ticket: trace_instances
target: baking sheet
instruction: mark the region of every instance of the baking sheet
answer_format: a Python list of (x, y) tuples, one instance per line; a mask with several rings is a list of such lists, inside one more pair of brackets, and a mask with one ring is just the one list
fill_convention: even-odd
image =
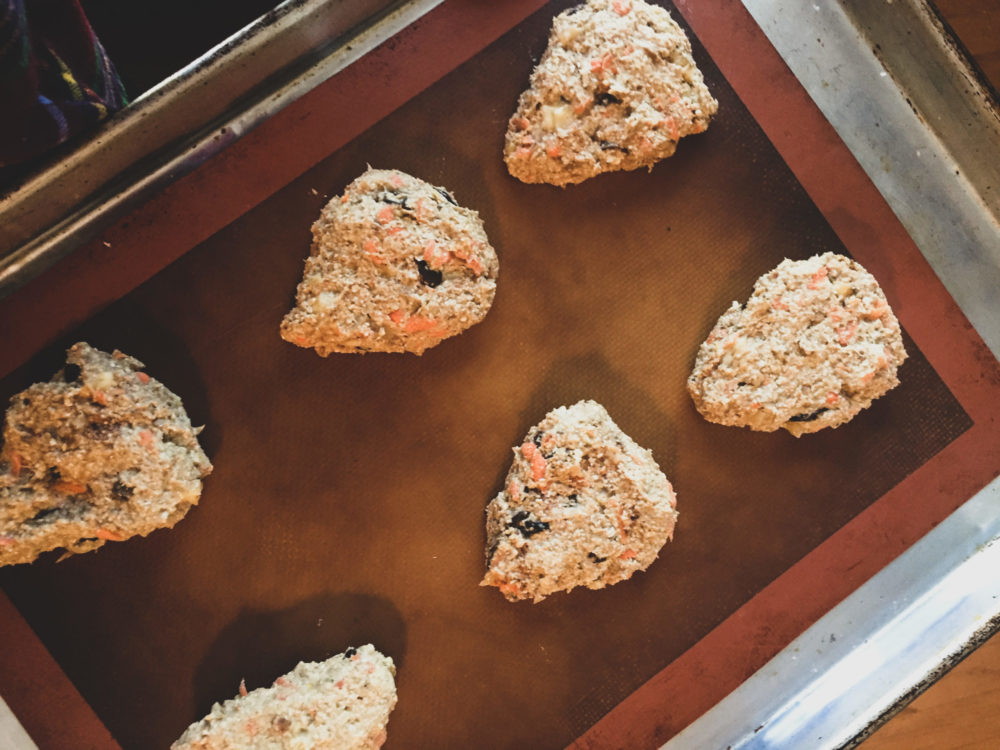
[[(610, 175), (568, 190), (522, 185), (507, 177), (498, 156), (504, 125), (561, 2), (548, 8), (60, 343), (81, 339), (134, 354), (184, 398), (217, 467), (200, 506), (174, 530), (62, 563), (1, 572), (2, 586), (124, 747), (164, 746), (246, 676), (249, 687), (265, 684), (297, 662), (371, 639), (399, 663), (400, 703), (392, 717), (388, 747), (560, 747), (571, 740), (816, 545), (967, 429), (972, 423), (910, 339), (902, 386), (846, 427), (797, 441), (786, 435), (759, 435), (703, 423), (683, 390), (695, 349), (731, 299), (747, 297), (754, 279), (782, 259), (844, 248), (696, 42), (696, 56), (721, 107), (708, 133), (682, 142), (677, 155), (651, 172)], [(382, 355), (321, 359), (277, 339), (277, 323), (290, 304), (309, 240), (308, 228), (323, 202), (364, 169), (365, 163), (402, 169), (453, 189), (462, 203), (479, 209), (502, 259), (497, 303), (483, 324), (417, 359)], [(588, 396), (604, 403), (621, 427), (655, 455), (678, 490), (681, 516), (676, 539), (648, 572), (604, 592), (577, 591), (536, 605), (506, 603), (497, 592), (474, 586), (482, 574), (483, 508), (507, 472), (510, 447), (551, 407)], [(4, 396), (58, 368), (55, 345), (3, 382)], [(894, 279), (879, 278), (892, 301)]]

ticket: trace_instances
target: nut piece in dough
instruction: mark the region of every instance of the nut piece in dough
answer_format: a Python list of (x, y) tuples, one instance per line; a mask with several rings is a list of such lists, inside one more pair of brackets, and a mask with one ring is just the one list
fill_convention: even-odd
[(268, 688), (260, 688), (247, 693), (241, 684), (241, 695), (214, 706), (205, 718), (191, 725), (178, 740), (173, 743), (170, 750), (293, 750), (378, 750), (386, 740), (386, 728), (390, 714), (397, 701), (393, 662), (369, 644), (319, 662), (302, 662)]
[(735, 303), (722, 315), (700, 349), (687, 387), (699, 412), (711, 422), (771, 432), (782, 427), (796, 436), (843, 424), (898, 384), (897, 370), (906, 358), (900, 326), (875, 278), (856, 262), (842, 255), (827, 253), (802, 261), (786, 260), (758, 280), (745, 307)]
[(285, 340), (303, 347), (313, 347), (322, 357), (334, 352), (410, 352), (418, 354), (483, 320), (494, 299), (499, 263), (476, 211), (459, 206), (449, 191), (398, 171), (369, 169), (326, 205), (312, 229), (314, 243), (296, 294), (296, 305), (281, 322), (280, 333)]
[(689, 39), (665, 9), (639, 0), (590, 0), (555, 17), (547, 48), (532, 74), (529, 87), (521, 96), (505, 136), (504, 157), (510, 174), (523, 182), (562, 185), (581, 182), (604, 172), (648, 167), (673, 154), (680, 137), (704, 131), (718, 107), (693, 59)]
[(536, 603), (556, 591), (568, 591), (577, 586), (599, 589), (629, 578), (634, 572), (647, 569), (672, 534), (677, 519), (676, 498), (671, 485), (651, 455), (621, 431), (601, 405), (589, 400), (551, 411), (541, 423), (530, 429), (522, 444), (514, 449), (515, 460), (506, 478), (504, 489), (487, 505), (487, 572), (481, 585), (497, 586), (508, 600), (533, 599)]
[(49, 382), (36, 384), (13, 397), (6, 418), (0, 462), (0, 565), (31, 562), (42, 553), (59, 547), (74, 553), (90, 551), (109, 541), (119, 541), (176, 524), (200, 498), (203, 479), (213, 468), (200, 445), (179, 397), (143, 371), (143, 363), (120, 352), (108, 354), (81, 342), (68, 349), (66, 366)]

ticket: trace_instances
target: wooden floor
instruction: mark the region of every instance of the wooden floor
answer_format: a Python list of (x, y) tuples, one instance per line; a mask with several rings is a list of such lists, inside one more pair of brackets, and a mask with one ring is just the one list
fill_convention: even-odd
[(879, 730), (862, 745), (862, 750), (989, 750), (1000, 747), (1000, 634), (981, 647)]
[[(1000, 748), (1000, 635), (994, 637), (891, 720), (862, 745), (863, 750), (991, 750)], [(1000, 0), (935, 0), (939, 11), (974, 58), (995, 89), (1000, 90)]]

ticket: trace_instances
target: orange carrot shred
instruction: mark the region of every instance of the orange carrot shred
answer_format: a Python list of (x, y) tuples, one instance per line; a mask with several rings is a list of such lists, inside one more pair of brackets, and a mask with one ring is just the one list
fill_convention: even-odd
[(393, 174), (390, 180), (391, 184), (396, 187), (401, 187), (404, 183), (402, 176), (398, 174)]
[(842, 346), (846, 346), (854, 336), (858, 328), (858, 321), (852, 321), (848, 326), (838, 329), (838, 341)]
[(87, 487), (79, 483), (67, 481), (62, 481), (53, 485), (53, 489), (58, 492), (73, 495), (81, 494), (87, 492)]
[(816, 272), (812, 276), (807, 286), (809, 289), (813, 290), (817, 289), (822, 281), (827, 277), (828, 273), (827, 267), (823, 266)]
[(545, 459), (532, 442), (525, 442), (521, 447), (522, 456), (528, 461), (532, 471), (532, 478), (537, 482), (541, 482), (546, 477), (547, 464)]
[(438, 325), (436, 320), (420, 316), (411, 316), (406, 322), (404, 326), (404, 330), (412, 333), (424, 331), (431, 329)]
[(379, 245), (372, 237), (364, 242), (364, 250), (373, 263), (382, 265), (386, 262), (379, 253)]
[(152, 432), (148, 430), (143, 430), (138, 433), (138, 440), (140, 444), (149, 449), (152, 449), (154, 445), (154, 436)]
[(147, 384), (150, 380), (150, 376), (143, 372), (138, 372), (137, 375), (138, 380), (143, 384)]
[(387, 223), (393, 220), (395, 216), (392, 206), (387, 205), (378, 211), (376, 218), (379, 223)]
[(97, 537), (104, 540), (119, 542), (124, 541), (124, 537), (117, 533), (109, 529), (99, 528), (94, 532)]
[(108, 402), (107, 397), (102, 391), (96, 390), (91, 390), (91, 400), (99, 405), (106, 406)]
[(396, 309), (389, 313), (389, 317), (391, 321), (398, 324), (404, 317), (404, 311), (400, 309)]
[(507, 491), (512, 501), (515, 503), (519, 502), (520, 498), (520, 492), (518, 486), (514, 480), (511, 480), (508, 485)]
[(551, 158), (556, 158), (560, 156), (562, 151), (560, 143), (550, 143), (546, 148), (546, 154)]
[(17, 453), (12, 453), (9, 460), (11, 465), (10, 472), (12, 476), (16, 478), (19, 476), (22, 466), (22, 461), (20, 457)]
[(617, 72), (617, 66), (611, 52), (608, 52), (600, 58), (590, 60), (590, 66), (591, 72), (598, 73), (603, 73), (609, 70), (613, 72)]
[(519, 117), (515, 122), (517, 129), (522, 131), (526, 130), (530, 127), (530, 123), (527, 118), (523, 117)]
[(827, 394), (826, 403), (831, 405), (835, 403), (839, 400), (839, 394), (833, 391), (832, 391)]
[(612, 5), (613, 9), (618, 15), (623, 16), (627, 15), (632, 9), (632, 5), (631, 0), (613, 0)]
[(424, 249), (424, 260), (433, 270), (442, 266), (450, 259), (450, 252), (437, 248), (435, 240), (429, 240)]
[(630, 548), (628, 548), (620, 554), (619, 558), (623, 560), (632, 559), (637, 557), (637, 552)]
[(679, 129), (675, 119), (673, 116), (666, 118), (665, 122), (667, 126), (670, 139), (676, 142), (680, 137)]
[(241, 679), (239, 687), (239, 696), (246, 697), (248, 693), (245, 682), (245, 679)]

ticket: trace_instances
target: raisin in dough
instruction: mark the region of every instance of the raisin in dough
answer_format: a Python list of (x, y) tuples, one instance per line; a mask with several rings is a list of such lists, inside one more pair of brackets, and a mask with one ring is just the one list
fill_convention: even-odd
[(705, 342), (701, 345), (687, 386), (698, 410), (709, 421), (770, 432), (782, 427), (796, 436), (845, 423), (899, 383), (896, 371), (906, 357), (899, 324), (875, 278), (856, 262), (839, 254), (827, 253), (802, 261), (786, 260), (756, 282), (752, 295), (743, 308), (736, 301), (720, 318)]
[(388, 719), (397, 699), (394, 679), (395, 669), (392, 661), (369, 644), (333, 657), (323, 662), (302, 662), (268, 688), (260, 688), (216, 705), (205, 718), (193, 724), (171, 746), (171, 750), (377, 750), (385, 742)]
[(112, 355), (79, 342), (68, 350), (66, 366), (50, 382), (36, 384), (13, 397), (6, 418), (0, 462), (0, 565), (31, 562), (40, 554), (60, 547), (76, 554), (94, 549), (109, 541), (119, 541), (176, 524), (200, 498), (203, 479), (212, 469), (178, 396), (142, 371), (143, 363), (116, 350)]
[(568, 591), (579, 585), (596, 590), (626, 579), (649, 566), (673, 532), (677, 516), (675, 494), (650, 452), (640, 447), (613, 422), (605, 409), (594, 401), (583, 401), (553, 410), (528, 433), (522, 445), (514, 449), (515, 458), (502, 491), (487, 506), (487, 572), (481, 585), (497, 586), (508, 600), (533, 599), (536, 603), (556, 591)]
[(562, 185), (579, 182), (605, 172), (649, 167), (674, 153), (680, 137), (704, 131), (718, 108), (693, 60), (690, 41), (665, 9), (639, 0), (593, 0), (564, 12), (554, 19), (548, 46), (532, 75), (529, 89), (523, 92), (507, 128), (504, 155), (510, 174), (523, 182)]
[(418, 354), (484, 319), (494, 298), (499, 263), (476, 211), (459, 206), (448, 191), (398, 171), (369, 169), (325, 207), (312, 229), (314, 241), (297, 294), (297, 305), (284, 318), (280, 331), (283, 339), (303, 347), (313, 347), (322, 357), (334, 352), (412, 352)]

